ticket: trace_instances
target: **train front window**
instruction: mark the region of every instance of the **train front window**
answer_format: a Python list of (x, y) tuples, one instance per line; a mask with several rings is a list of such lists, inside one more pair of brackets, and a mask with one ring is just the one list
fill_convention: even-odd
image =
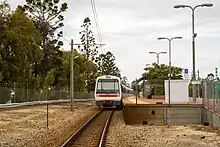
[(96, 93), (115, 93), (119, 94), (120, 92), (119, 85), (119, 81), (115, 79), (114, 80), (110, 79), (100, 79), (99, 81), (98, 79), (97, 88), (97, 89)]

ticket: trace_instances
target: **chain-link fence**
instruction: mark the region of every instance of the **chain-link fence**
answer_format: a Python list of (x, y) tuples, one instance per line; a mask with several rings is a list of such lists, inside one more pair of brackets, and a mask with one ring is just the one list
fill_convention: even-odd
[(211, 109), (215, 111), (220, 111), (220, 105), (219, 101), (220, 93), (220, 81), (217, 81), (205, 79), (205, 80), (202, 81), (202, 95), (204, 106), (206, 106)]
[[(29, 102), (38, 101), (57, 100), (65, 100), (70, 99), (70, 92), (68, 88), (62, 88), (54, 90), (55, 89), (47, 89), (49, 90), (43, 89), (29, 89), (19, 88), (15, 88), (9, 89), (11, 88), (0, 87), (0, 104), (11, 103), (16, 103)], [(94, 92), (86, 93), (88, 92), (74, 92), (74, 99), (93, 99), (94, 97)]]

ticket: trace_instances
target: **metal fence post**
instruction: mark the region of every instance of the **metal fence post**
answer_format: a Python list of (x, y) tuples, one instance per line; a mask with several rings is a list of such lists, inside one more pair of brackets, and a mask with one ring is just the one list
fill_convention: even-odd
[(16, 83), (14, 81), (14, 104), (16, 101)]
[(29, 89), (28, 91), (29, 86), (28, 85), (28, 80), (27, 83), (27, 90), (26, 91), (27, 103), (29, 99), (29, 93), (28, 95)]
[(207, 86), (208, 86), (207, 83), (208, 85), (207, 80), (204, 80), (204, 99), (205, 105), (209, 105), (207, 104), (208, 100), (208, 98), (207, 89), (208, 91)]
[(137, 85), (138, 87), (137, 83), (138, 85), (137, 80), (136, 78), (136, 106), (137, 104), (137, 100), (138, 92)]
[[(48, 127), (48, 120), (49, 122), (48, 117), (48, 103), (46, 104), (47, 106), (47, 129)], [(46, 102), (48, 99), (48, 89), (46, 87), (46, 92), (45, 90), (46, 96)]]
[(209, 87), (207, 79), (206, 81), (206, 86), (205, 84), (206, 88), (205, 90), (206, 94), (206, 104), (209, 108)]
[(202, 93), (202, 104), (204, 108), (204, 104), (205, 92), (205, 84), (203, 79), (202, 81), (201, 87)]
[(213, 94), (212, 98), (213, 102), (213, 109), (215, 113), (215, 88), (216, 86), (214, 82), (213, 84)]

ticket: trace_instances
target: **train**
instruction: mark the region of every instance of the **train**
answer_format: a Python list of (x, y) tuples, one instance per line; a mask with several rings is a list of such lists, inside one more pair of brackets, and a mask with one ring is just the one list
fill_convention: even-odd
[(123, 104), (122, 99), (126, 97), (130, 97), (133, 95), (134, 91), (129, 87), (122, 83), (122, 81), (119, 77), (111, 75), (102, 75), (104, 76), (100, 76), (96, 79), (95, 90), (95, 94), (94, 92), (96, 105), (100, 108), (122, 108)]

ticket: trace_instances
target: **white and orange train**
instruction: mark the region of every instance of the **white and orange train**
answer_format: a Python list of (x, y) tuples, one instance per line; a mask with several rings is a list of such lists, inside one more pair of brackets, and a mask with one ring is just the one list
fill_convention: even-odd
[(108, 75), (104, 75), (102, 76), (101, 76), (96, 79), (95, 90), (95, 97), (96, 105), (101, 108), (107, 108), (112, 107), (117, 108), (121, 108), (123, 104), (122, 101), (123, 98), (132, 96), (133, 94), (133, 89), (130, 88), (123, 84), (122, 83), (120, 78), (116, 76)]

